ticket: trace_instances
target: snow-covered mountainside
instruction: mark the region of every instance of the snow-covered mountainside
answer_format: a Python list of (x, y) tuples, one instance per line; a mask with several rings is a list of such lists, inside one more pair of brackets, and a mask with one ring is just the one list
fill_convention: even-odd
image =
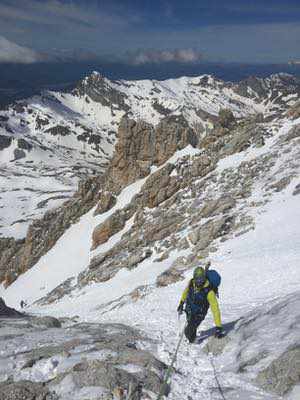
[[(115, 127), (117, 141), (109, 164), (100, 176), (87, 180), (68, 205), (32, 224), (23, 242), (3, 241), (0, 269), (7, 272), (0, 293), (8, 305), (18, 308), (21, 300), (25, 300), (31, 313), (59, 318), (71, 328), (53, 328), (42, 340), (40, 330), (26, 325), (24, 349), (12, 352), (20, 340), (12, 332), (13, 325), (2, 325), (5, 338), (1, 351), (0, 366), (9, 364), (9, 368), (0, 368), (0, 394), (16, 388), (11, 381), (25, 386), (24, 379), (45, 383), (44, 390), (54, 391), (57, 399), (126, 399), (126, 392), (133, 384), (135, 400), (157, 399), (164, 366), (140, 352), (146, 350), (166, 364), (170, 363), (185, 321), (177, 321), (176, 309), (182, 292), (191, 277), (194, 267), (209, 260), (222, 276), (219, 299), (223, 325), (228, 335), (223, 339), (213, 339), (213, 321), (209, 315), (202, 325), (203, 341), (199, 336), (195, 344), (182, 343), (170, 385), (169, 400), (195, 400), (200, 398), (261, 399), (298, 399), (300, 378), (299, 359), (299, 306), (300, 296), (299, 263), (300, 130), (299, 81), (287, 75), (276, 75), (264, 80), (253, 78), (236, 85), (215, 80), (211, 77), (185, 78), (160, 82), (111, 82), (95, 73), (80, 83), (73, 93), (51, 95), (95, 126), (103, 126), (102, 113), (107, 116), (106, 128)], [(106, 334), (96, 335), (91, 323), (100, 323)], [(124, 325), (141, 330), (151, 341), (144, 340)], [(125, 339), (117, 349), (112, 337), (123, 333)], [(49, 342), (51, 335), (59, 340), (58, 346), (52, 347)], [(105, 378), (102, 370), (110, 371)], [(73, 325), (75, 320), (85, 324)]]
[(156, 126), (166, 116), (182, 115), (188, 122), (190, 126), (200, 134), (210, 129), (220, 109), (229, 107), (237, 118), (262, 112), (266, 116), (273, 115), (291, 105), (299, 98), (300, 90), (299, 80), (289, 75), (278, 74), (265, 79), (250, 78), (238, 84), (227, 83), (206, 75), (194, 78), (185, 77), (163, 81), (110, 81), (96, 72), (86, 78), (70, 93), (45, 92), (44, 94), (17, 103), (0, 112), (0, 206), (2, 211), (0, 218), (0, 236), (23, 239), (31, 222), (45, 214), (47, 210), (57, 207), (73, 195), (80, 179), (103, 172), (112, 156), (119, 122), (124, 115), (137, 120), (141, 119)]

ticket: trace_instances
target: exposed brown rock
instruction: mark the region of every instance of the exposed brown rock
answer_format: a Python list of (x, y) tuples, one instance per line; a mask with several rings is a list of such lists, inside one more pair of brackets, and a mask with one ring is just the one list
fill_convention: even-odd
[(143, 186), (141, 190), (142, 194), (142, 199), (141, 201), (143, 206), (146, 206), (151, 208), (155, 207), (172, 196), (180, 187), (180, 182), (177, 177), (169, 176), (174, 169), (174, 165), (168, 163), (165, 167), (152, 174), (147, 180)]
[(273, 183), (267, 187), (267, 190), (274, 190), (275, 192), (279, 192), (286, 188), (292, 180), (293, 176), (286, 176), (277, 181), (278, 182)]
[(210, 217), (212, 217), (219, 214), (224, 213), (234, 207), (236, 203), (234, 199), (230, 197), (221, 197), (215, 200), (213, 200), (213, 199), (205, 204), (203, 208), (202, 208), (200, 212), (201, 216), (205, 218)]
[(229, 109), (220, 109), (219, 113), (219, 117), (218, 121), (222, 128), (229, 128), (233, 126), (235, 122), (235, 118), (231, 110)]
[(104, 243), (112, 236), (119, 231), (124, 228), (126, 221), (126, 216), (124, 212), (118, 210), (102, 223), (96, 227), (93, 233), (92, 238), (93, 242), (92, 249), (94, 249), (100, 245)]
[(98, 204), (98, 205), (95, 211), (95, 215), (104, 213), (105, 212), (111, 209), (116, 203), (116, 198), (112, 193), (108, 191), (105, 191), (100, 193), (100, 198)]
[(186, 120), (182, 117), (177, 117), (171, 116), (162, 120), (159, 125), (155, 128), (151, 125), (143, 121), (136, 121), (123, 117), (120, 123), (118, 133), (118, 140), (113, 158), (107, 174), (107, 179), (106, 186), (109, 191), (114, 190), (118, 192), (121, 188), (149, 174), (151, 165), (160, 165), (167, 161), (176, 151), (184, 148), (189, 144), (196, 146), (198, 142), (197, 134), (188, 125)]
[(13, 382), (4, 382), (0, 383), (0, 400), (58, 400), (58, 396), (54, 393), (49, 391), (49, 389), (42, 383), (33, 382), (29, 381), (23, 381)]
[(140, 178), (147, 176), (149, 173), (154, 151), (154, 127), (143, 121), (136, 122), (127, 118), (123, 118), (120, 123), (118, 133), (118, 141), (115, 148), (115, 152), (107, 175), (110, 182), (110, 187), (113, 186), (117, 190), (131, 183)]
[(228, 231), (233, 221), (231, 217), (227, 218), (228, 217), (222, 217), (219, 219), (211, 219), (201, 226), (189, 234), (189, 239), (192, 243), (196, 245), (197, 251), (205, 249), (212, 241), (218, 237), (225, 235)]
[(198, 143), (198, 139), (195, 133), (189, 126), (186, 120), (181, 116), (171, 116), (163, 119), (157, 127), (155, 131), (155, 143), (154, 164), (160, 165), (167, 161), (176, 151), (182, 149), (190, 144), (194, 147), (196, 147)]
[(295, 103), (287, 112), (287, 116), (293, 119), (299, 118), (300, 116), (300, 103), (299, 101)]

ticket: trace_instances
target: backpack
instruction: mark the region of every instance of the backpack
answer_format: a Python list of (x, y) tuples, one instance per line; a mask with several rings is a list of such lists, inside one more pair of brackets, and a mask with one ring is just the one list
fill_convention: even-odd
[(218, 289), (221, 283), (221, 277), (219, 273), (215, 270), (209, 270), (206, 272), (206, 276), (209, 282), (211, 287), (215, 292), (218, 297)]

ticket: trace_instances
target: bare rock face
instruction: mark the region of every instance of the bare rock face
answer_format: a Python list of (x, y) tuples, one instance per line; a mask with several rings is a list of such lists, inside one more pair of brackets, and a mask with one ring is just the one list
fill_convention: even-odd
[(204, 176), (215, 168), (215, 161), (210, 157), (206, 154), (204, 154), (199, 157), (197, 157), (191, 166), (190, 171), (190, 175), (193, 177), (199, 177)]
[(235, 122), (235, 118), (231, 110), (229, 109), (220, 109), (219, 114), (219, 119), (218, 121), (222, 128), (229, 128), (233, 126)]
[(124, 117), (120, 123), (118, 133), (118, 142), (116, 146), (114, 156), (107, 174), (107, 188), (118, 191), (123, 187), (149, 174), (151, 165), (160, 165), (167, 161), (176, 151), (184, 148), (189, 144), (195, 147), (198, 143), (198, 139), (196, 133), (188, 125), (187, 121), (182, 117), (172, 117), (164, 118), (159, 125), (155, 128), (151, 125), (143, 121), (135, 121)]
[(169, 285), (185, 279), (183, 273), (183, 271), (181, 271), (174, 266), (170, 268), (157, 277), (156, 282), (157, 286), (160, 287), (168, 286)]
[(215, 238), (225, 235), (229, 231), (233, 221), (231, 217), (222, 216), (221, 218), (217, 219), (211, 219), (194, 231), (189, 234), (189, 238), (192, 243), (196, 246), (197, 250), (204, 250)]
[(224, 337), (220, 339), (221, 338), (216, 338), (213, 336), (209, 338), (207, 343), (204, 348), (204, 352), (208, 354), (209, 353), (213, 354), (215, 356), (222, 354), (225, 349), (226, 345), (230, 342), (230, 338), (227, 336)]
[(0, 296), (0, 318), (13, 318), (24, 317), (24, 314), (21, 313), (14, 309), (7, 306), (2, 298)]
[[(91, 323), (69, 324), (65, 327), (58, 328), (54, 326), (48, 327), (32, 323), (29, 319), (10, 319), (0, 321), (0, 327), (1, 341), (0, 346), (2, 362), (0, 366), (0, 400), (56, 400), (68, 398), (113, 400), (117, 394), (125, 395), (120, 399), (127, 398), (138, 400), (146, 399), (149, 393), (153, 394), (148, 398), (156, 398), (160, 389), (165, 371), (167, 366), (156, 358), (148, 351), (142, 349), (146, 347), (151, 350), (156, 344), (150, 339), (145, 337), (141, 332), (122, 324), (101, 324)], [(11, 351), (12, 346), (15, 350), (12, 355)]]
[(142, 204), (147, 207), (152, 208), (157, 206), (169, 198), (180, 189), (180, 181), (175, 177), (170, 176), (175, 167), (171, 164), (167, 164), (164, 168), (151, 175), (147, 180), (142, 188)]
[(126, 261), (125, 266), (129, 270), (134, 268), (140, 263), (151, 256), (152, 255), (152, 251), (151, 250), (148, 250), (144, 251), (140, 251), (128, 257)]
[(30, 319), (28, 319), (31, 325), (35, 327), (54, 328), (61, 328), (61, 326), (62, 326), (60, 321), (54, 317), (48, 316), (43, 316), (41, 317), (27, 317)]
[(95, 215), (101, 214), (107, 211), (113, 207), (116, 203), (116, 198), (111, 192), (107, 191), (104, 191), (100, 193), (99, 198), (100, 196), (99, 200), (98, 205), (95, 211)]
[(171, 116), (162, 120), (155, 130), (155, 141), (154, 164), (160, 165), (167, 161), (176, 151), (182, 149), (190, 144), (194, 147), (196, 147), (198, 143), (198, 139), (196, 134), (189, 126), (186, 120), (181, 116)]
[(126, 103), (126, 95), (119, 91), (115, 89), (107, 83), (107, 79), (103, 76), (96, 72), (94, 72), (78, 84), (77, 88), (72, 92), (78, 96), (83, 96), (87, 95), (94, 101), (100, 103), (105, 106), (110, 106), (113, 104), (118, 104), (119, 108), (125, 111), (129, 111), (129, 107)]
[(224, 213), (234, 207), (236, 203), (235, 199), (232, 198), (228, 196), (224, 196), (206, 203), (200, 212), (202, 217), (205, 218), (216, 216), (216, 215)]
[(282, 396), (289, 392), (291, 388), (300, 383), (300, 346), (296, 346), (295, 348), (292, 348), (284, 352), (280, 357), (275, 360), (266, 368), (262, 371), (260, 371), (256, 379), (256, 383), (261, 387), (266, 390), (277, 394), (280, 396)]
[(293, 119), (299, 118), (300, 116), (300, 102), (297, 102), (288, 110), (287, 115), (287, 116)]
[(131, 183), (138, 179), (146, 176), (149, 174), (154, 152), (154, 127), (143, 121), (136, 122), (136, 121), (125, 118), (123, 118), (120, 123), (118, 133), (118, 141), (116, 145), (115, 152), (107, 175), (110, 181), (116, 189), (118, 189)]
[(194, 267), (198, 265), (199, 261), (198, 257), (194, 257), (192, 253), (187, 257), (183, 256), (179, 257), (172, 263), (171, 267), (158, 276), (156, 282), (157, 286), (161, 286), (161, 287), (169, 285), (185, 279), (184, 273), (190, 268), (192, 264)]
[(94, 249), (100, 245), (104, 243), (112, 236), (119, 231), (124, 228), (126, 221), (126, 214), (121, 211), (117, 211), (113, 214), (104, 222), (96, 227), (93, 233), (92, 239), (93, 241), (92, 249)]
[(49, 390), (44, 384), (28, 381), (20, 381), (18, 382), (5, 382), (0, 383), (0, 400), (59, 400), (59, 397), (54, 393), (49, 391)]
[(10, 146), (11, 142), (12, 142), (12, 138), (8, 136), (2, 135), (0, 135), (0, 150), (2, 150)]
[(221, 155), (223, 156), (227, 156), (244, 150), (251, 145), (251, 141), (253, 140), (253, 131), (257, 128), (253, 125), (250, 125), (240, 130), (239, 134), (232, 137), (232, 139), (227, 142), (225, 147), (222, 150)]
[[(177, 150), (186, 147), (188, 144), (197, 145), (197, 136), (182, 117), (170, 117), (164, 120), (155, 128), (143, 121), (137, 122), (124, 117), (121, 121), (118, 133), (118, 142), (116, 146), (115, 153), (106, 175), (105, 188), (101, 194), (99, 202), (95, 214), (102, 213), (112, 208), (115, 203), (115, 197), (112, 192), (118, 193), (124, 187), (139, 179), (149, 175), (151, 165), (158, 165), (162, 164), (172, 156)], [(167, 164), (166, 166), (150, 176), (147, 180), (141, 191), (142, 194), (139, 203), (140, 206), (155, 207), (171, 197), (175, 193), (179, 190), (181, 183), (179, 179), (170, 175), (174, 168), (172, 164)], [(121, 212), (117, 212), (95, 229), (93, 235), (93, 249), (107, 241), (112, 235), (120, 231), (125, 225), (126, 221), (133, 213), (125, 215)], [(135, 204), (136, 209), (139, 204)]]

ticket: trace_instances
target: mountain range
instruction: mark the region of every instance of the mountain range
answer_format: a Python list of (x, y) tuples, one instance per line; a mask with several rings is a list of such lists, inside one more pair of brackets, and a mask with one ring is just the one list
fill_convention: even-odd
[[(222, 276), (219, 298), (226, 338), (214, 339), (210, 316), (201, 326), (202, 336), (194, 345), (183, 342), (168, 391), (170, 399), (220, 398), (220, 394), (241, 399), (296, 399), (299, 394), (299, 254), (300, 134), (300, 80), (294, 76), (282, 73), (263, 78), (251, 77), (236, 83), (223, 81), (210, 75), (163, 80), (111, 80), (94, 71), (67, 92), (44, 91), (41, 95), (15, 102), (0, 112), (0, 236), (0, 294), (10, 306), (17, 308), (24, 300), (33, 321), (3, 323), (5, 338), (1, 350), (3, 359), (0, 363), (0, 395), (28, 389), (28, 381), (33, 382), (32, 393), (44, 393), (42, 399), (127, 399), (133, 389), (135, 400), (156, 399), (162, 386), (166, 367), (171, 360), (184, 324), (177, 320), (176, 310), (181, 293), (188, 283), (195, 267), (210, 261)], [(21, 333), (25, 346), (22, 351), (18, 337)], [(55, 347), (51, 341), (51, 334), (57, 342)]]

